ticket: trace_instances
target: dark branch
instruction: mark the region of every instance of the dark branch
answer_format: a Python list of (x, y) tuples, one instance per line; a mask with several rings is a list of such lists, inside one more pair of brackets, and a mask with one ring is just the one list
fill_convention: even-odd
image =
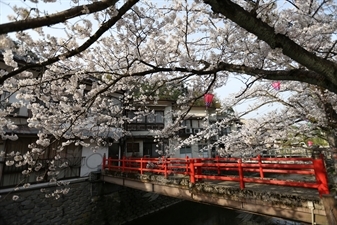
[[(337, 64), (333, 62), (317, 56), (303, 48), (288, 37), (282, 34), (276, 33), (274, 28), (261, 20), (230, 0), (204, 0), (205, 3), (210, 5), (214, 13), (218, 13), (223, 15), (251, 33), (257, 36), (261, 40), (265, 41), (272, 49), (281, 48), (284, 54), (310, 70), (316, 72), (316, 76), (318, 76), (325, 82), (332, 82), (333, 86), (337, 87)], [(312, 81), (309, 83), (320, 85), (316, 78), (316, 83)], [(337, 88), (329, 89), (337, 94)], [(289, 80), (298, 80), (295, 76)], [(302, 81), (305, 79), (299, 79)]]
[(69, 58), (78, 54), (84, 51), (94, 43), (123, 16), (131, 7), (139, 1), (140, 0), (130, 0), (125, 3), (119, 10), (117, 15), (109, 20), (103, 24), (101, 26), (96, 32), (96, 33), (87, 40), (84, 44), (79, 47), (68, 52), (49, 59), (41, 63), (35, 64), (27, 64), (23, 66), (16, 70), (12, 71), (0, 78), (0, 84), (3, 84), (5, 80), (18, 74), (24, 71), (35, 68), (43, 68), (54, 63), (59, 61), (63, 58)]
[(234, 97), (237, 98), (238, 98), (244, 94), (255, 82), (261, 79), (260, 77), (259, 77), (255, 79), (251, 82), (247, 84), (246, 83), (246, 88), (238, 95)]
[(321, 76), (315, 72), (303, 69), (281, 70), (267, 70), (259, 69), (254, 67), (250, 67), (242, 65), (229, 64), (224, 62), (221, 62), (216, 66), (209, 70), (192, 70), (185, 68), (178, 67), (174, 68), (164, 68), (149, 64), (142, 61), (141, 62), (152, 68), (146, 71), (138, 72), (131, 75), (136, 76), (144, 76), (150, 74), (161, 72), (179, 72), (192, 74), (197, 75), (210, 75), (215, 74), (218, 72), (224, 71), (254, 76), (258, 79), (277, 80), (290, 80), (304, 82), (309, 84), (318, 85), (335, 93), (337, 93), (337, 86), (324, 77)]
[(85, 9), (91, 13), (101, 11), (115, 4), (119, 0), (108, 0), (106, 1), (101, 1), (95, 2), (91, 4), (83, 5), (79, 6), (63, 11), (43, 17), (28, 19), (2, 24), (0, 26), (0, 35), (5, 34), (12, 32), (16, 32), (34, 28), (53, 25), (58, 23), (63, 22), (69, 19), (83, 15), (87, 13)]

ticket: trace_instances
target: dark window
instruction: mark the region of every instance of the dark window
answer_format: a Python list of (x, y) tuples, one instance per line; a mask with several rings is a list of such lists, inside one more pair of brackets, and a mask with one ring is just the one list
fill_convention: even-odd
[(159, 155), (157, 151), (158, 150), (157, 143), (151, 142), (144, 142), (143, 147), (143, 154), (144, 156), (153, 157), (159, 157)]
[(191, 121), (192, 120), (184, 120), (183, 123), (184, 126), (186, 126), (186, 128), (192, 128)]
[(112, 158), (118, 158), (119, 150), (119, 144), (115, 143), (113, 143), (110, 147), (109, 145), (109, 149), (108, 156)]
[(138, 153), (139, 151), (139, 143), (127, 143), (127, 152)]
[(180, 149), (180, 154), (191, 154), (192, 153), (191, 146), (185, 146)]
[(204, 128), (205, 126), (205, 121), (201, 120), (194, 119), (190, 120), (185, 120), (183, 121), (183, 125), (187, 127), (185, 128)]
[(231, 127), (225, 127), (227, 128), (222, 128), (222, 133), (223, 135), (227, 135), (231, 133)]

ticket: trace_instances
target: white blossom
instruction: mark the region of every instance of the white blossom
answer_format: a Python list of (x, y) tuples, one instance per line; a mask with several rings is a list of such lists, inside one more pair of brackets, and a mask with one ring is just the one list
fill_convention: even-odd
[(10, 166), (14, 165), (14, 161), (12, 160), (7, 160), (6, 162), (6, 166)]
[[(332, 70), (336, 67), (336, 1), (294, 1), (290, 4), (283, 5), (278, 1), (260, 1), (258, 5), (248, 1), (239, 0), (231, 2), (246, 11), (248, 15), (270, 26), (271, 34), (266, 33), (266, 38), (276, 34), (283, 35), (265, 40), (252, 29), (244, 29), (220, 12), (214, 13), (211, 1), (167, 1), (164, 8), (158, 1), (140, 1), (122, 15), (121, 8), (125, 1), (92, 14), (83, 1), (73, 0), (66, 7), (81, 6), (77, 16), (53, 25), (11, 32), (0, 36), (0, 50), (6, 67), (0, 69), (1, 87), (0, 134), (4, 142), (21, 142), (18, 134), (22, 125), (38, 131), (37, 140), (29, 145), (26, 152), (22, 149), (7, 153), (1, 152), (0, 157), (6, 161), (6, 165), (24, 166), (22, 175), (47, 169), (49, 182), (57, 182), (57, 174), (71, 165), (62, 158), (71, 157), (70, 148), (87, 148), (97, 152), (110, 144), (107, 140), (121, 141), (121, 137), (133, 134), (127, 127), (144, 123), (155, 115), (152, 106), (164, 111), (164, 128), (157, 130), (154, 126), (146, 131), (148, 135), (154, 135), (158, 152), (163, 154), (169, 151), (162, 146), (163, 139), (168, 143), (167, 149), (179, 151), (183, 145), (190, 145), (216, 137), (206, 148), (215, 147), (222, 154), (236, 153), (243, 156), (250, 155), (280, 143), (301, 143), (301, 139), (317, 137), (317, 131), (333, 147), (333, 137), (336, 132), (335, 121), (326, 112), (330, 110), (335, 113), (337, 109), (336, 86)], [(192, 114), (190, 106), (201, 100), (206, 92), (215, 92), (221, 87), (234, 90), (232, 95), (226, 96), (217, 104), (219, 114), (225, 118), (211, 123), (200, 122), (203, 130), (184, 138), (178, 136), (179, 130), (187, 128), (182, 121)], [(11, 21), (29, 21), (30, 18), (42, 18), (39, 12), (51, 16), (58, 11), (54, 6), (55, 0), (42, 0), (48, 6), (43, 11), (37, 0), (32, 0), (23, 4), (15, 0), (5, 13)], [(284, 48), (275, 38), (280, 37), (297, 44), (296, 54)], [(247, 119), (251, 113), (266, 106), (276, 108), (271, 112)], [(46, 197), (58, 198), (62, 194), (68, 193), (69, 189), (59, 189), (58, 193), (46, 193)], [(280, 91), (270, 86), (274, 79), (283, 78)], [(301, 58), (306, 51), (310, 53), (317, 65)], [(229, 78), (242, 81), (244, 89), (231, 85)], [(221, 135), (217, 132), (230, 126), (236, 127), (227, 135)], [(53, 159), (44, 166), (38, 161), (46, 155)], [(101, 1), (89, 1), (93, 4), (101, 4)], [(36, 181), (43, 181), (43, 176), (38, 176)], [(328, 105), (332, 107), (328, 110), (323, 108)], [(234, 109), (228, 114), (227, 109)], [(30, 116), (26, 121), (22, 118)], [(286, 80), (301, 80), (291, 82)], [(242, 104), (247, 106), (242, 110)], [(315, 82), (321, 86), (314, 86)]]

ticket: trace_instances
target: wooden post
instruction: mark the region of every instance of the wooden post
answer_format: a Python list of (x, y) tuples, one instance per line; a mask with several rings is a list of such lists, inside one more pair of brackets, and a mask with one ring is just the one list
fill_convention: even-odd
[(258, 157), (259, 169), (261, 179), (262, 178), (264, 178), (263, 168), (262, 167), (261, 156), (259, 153)]
[(140, 161), (141, 161), (140, 164), (140, 171), (142, 175), (143, 173), (143, 158), (141, 158)]

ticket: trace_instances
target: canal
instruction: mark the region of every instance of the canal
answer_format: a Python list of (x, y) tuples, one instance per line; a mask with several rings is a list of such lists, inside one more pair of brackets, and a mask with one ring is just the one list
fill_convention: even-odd
[(303, 225), (302, 223), (298, 223), (293, 221), (288, 221), (277, 218), (266, 217), (232, 210), (219, 207), (215, 206), (208, 205), (187, 201), (183, 201), (167, 208), (143, 217), (141, 218), (125, 224), (123, 225)]

